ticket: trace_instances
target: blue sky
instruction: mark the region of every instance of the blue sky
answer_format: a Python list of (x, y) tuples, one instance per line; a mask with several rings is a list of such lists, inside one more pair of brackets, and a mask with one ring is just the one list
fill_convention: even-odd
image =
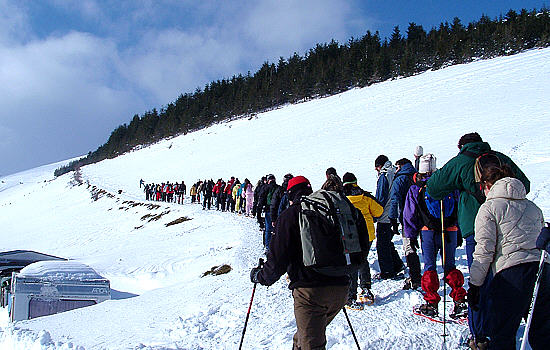
[(469, 1), (420, 0), (414, 1), (245, 0), (241, 1), (219, 0), (112, 1), (90, 0), (0, 0), (0, 171), (0, 176), (85, 154), (104, 143), (114, 128), (131, 120), (132, 116), (153, 108), (159, 108), (175, 100), (180, 94), (193, 91), (211, 81), (249, 71), (254, 72), (265, 61), (276, 61), (297, 52), (301, 55), (316, 44), (336, 39), (340, 42), (364, 35), (367, 30), (379, 31), (382, 37), (389, 36), (395, 24), (405, 33), (409, 22), (422, 25), (426, 30), (457, 17), (465, 24), (485, 14), (493, 18), (510, 10), (541, 8), (547, 5), (547, 1)]

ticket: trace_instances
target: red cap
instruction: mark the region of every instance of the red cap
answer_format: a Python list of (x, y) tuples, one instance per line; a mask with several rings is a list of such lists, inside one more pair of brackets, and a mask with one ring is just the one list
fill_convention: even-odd
[(309, 180), (306, 177), (302, 176), (296, 176), (289, 180), (287, 187), (287, 190), (289, 190), (293, 187), (300, 184), (305, 183), (310, 184)]

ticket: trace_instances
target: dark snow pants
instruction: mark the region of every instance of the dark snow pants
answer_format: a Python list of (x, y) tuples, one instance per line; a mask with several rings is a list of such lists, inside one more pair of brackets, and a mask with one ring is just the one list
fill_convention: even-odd
[[(486, 277), (485, 282), (480, 288), (480, 299), (478, 311), (474, 311), (468, 304), (468, 323), (471, 335), (472, 335), (477, 339), (487, 336), (485, 328), (486, 318), (486, 307), (487, 303), (486, 300), (487, 296), (486, 289), (493, 277), (491, 270), (490, 269)], [(466, 244), (466, 250), (468, 265), (469, 269), (471, 267), (473, 260), (473, 252), (474, 252), (476, 243), (473, 234), (465, 238)]]
[(392, 241), (393, 233), (390, 223), (377, 223), (376, 232), (377, 242), (376, 244), (378, 259), (381, 275), (392, 275), (402, 270), (404, 265)]
[[(490, 340), (489, 349), (497, 349), (501, 350), (516, 349), (516, 334), (522, 318), (527, 316), (532, 296), (539, 264), (535, 261), (510, 267), (501, 271), (494, 276), (487, 289), (487, 334)], [(546, 264), (543, 273), (535, 306), (528, 339), (533, 350), (546, 349), (550, 348), (550, 266)]]
[(315, 350), (325, 349), (326, 345), (326, 327), (343, 308), (347, 299), (349, 285), (343, 286), (330, 286), (306, 288), (295, 288), (292, 293), (294, 300), (294, 308), (297, 330), (293, 338), (293, 349), (308, 350)]
[(372, 244), (372, 241), (369, 241), (368, 247), (366, 247), (367, 255), (364, 259), (357, 272), (351, 275), (351, 280), (349, 292), (348, 296), (348, 300), (355, 300), (357, 296), (357, 288), (358, 284), (357, 281), (357, 277), (359, 277), (359, 287), (363, 289), (370, 289), (372, 284), (371, 279), (370, 266), (368, 260), (368, 253)]

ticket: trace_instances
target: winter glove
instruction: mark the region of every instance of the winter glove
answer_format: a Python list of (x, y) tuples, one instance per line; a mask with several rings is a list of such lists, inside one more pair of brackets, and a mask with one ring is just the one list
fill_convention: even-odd
[(410, 241), (411, 247), (416, 251), (419, 247), (419, 243), (417, 238), (411, 238)]
[(258, 278), (259, 273), (263, 270), (262, 269), (261, 267), (256, 267), (252, 269), (250, 273), (250, 278), (252, 283), (258, 283), (260, 282)]
[(390, 218), (390, 222), (392, 227), (393, 234), (395, 235), (399, 235), (398, 225), (397, 219), (394, 219)]
[(550, 228), (546, 222), (547, 226), (542, 228), (541, 232), (538, 237), (536, 242), (536, 246), (538, 249), (545, 250), (550, 254)]
[(479, 310), (480, 292), (480, 287), (474, 285), (470, 283), (468, 283), (469, 289), (468, 287), (467, 295), (467, 299), (468, 303), (472, 310), (477, 311)]

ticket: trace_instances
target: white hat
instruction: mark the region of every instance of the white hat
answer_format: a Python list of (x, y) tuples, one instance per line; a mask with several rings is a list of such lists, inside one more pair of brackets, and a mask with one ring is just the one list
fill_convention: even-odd
[(436, 166), (436, 158), (433, 154), (429, 153), (420, 157), (419, 167), (418, 172), (423, 174), (428, 173), (432, 173), (437, 169)]
[(415, 157), (419, 157), (423, 155), (423, 147), (419, 145), (419, 146), (416, 147), (414, 154)]

